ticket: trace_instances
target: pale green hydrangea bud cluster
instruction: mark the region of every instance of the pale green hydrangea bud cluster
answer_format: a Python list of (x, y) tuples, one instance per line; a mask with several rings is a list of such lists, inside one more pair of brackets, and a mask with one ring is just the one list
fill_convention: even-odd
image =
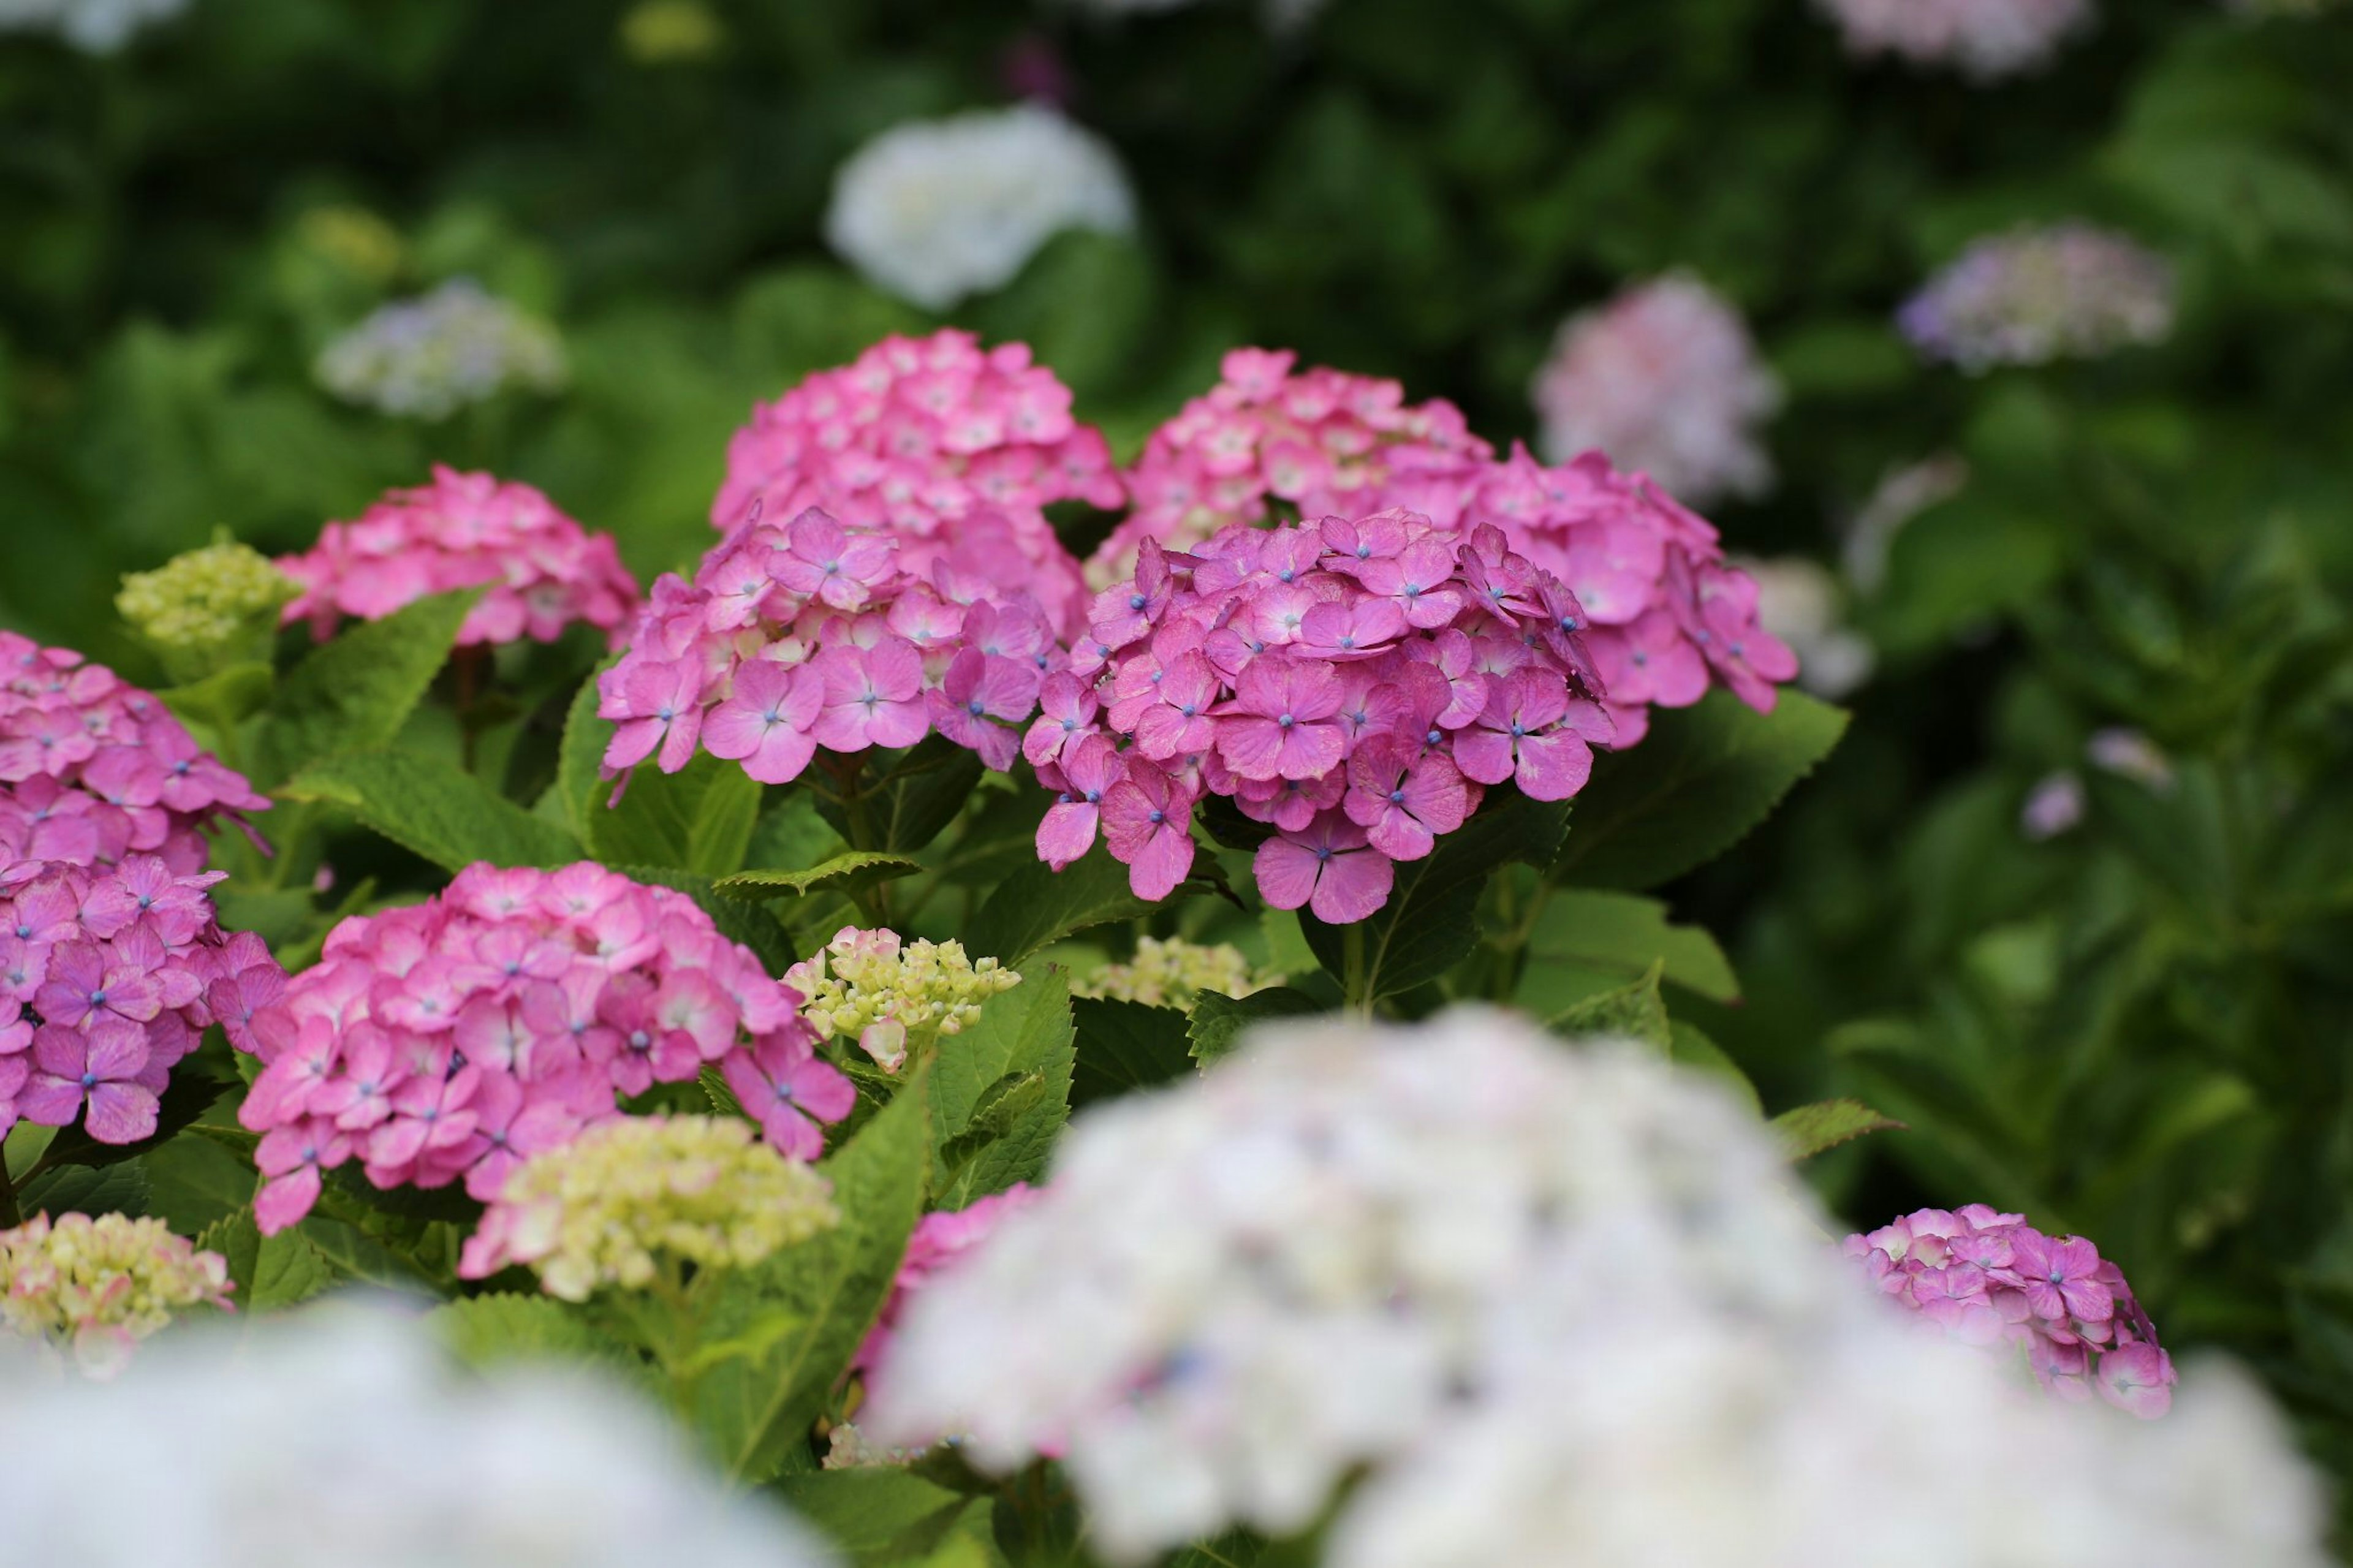
[(937, 943), (921, 938), (904, 944), (895, 931), (843, 927), (822, 952), (787, 970), (784, 983), (807, 998), (801, 1016), (823, 1036), (851, 1037), (887, 1072), (896, 1073), (907, 1060), (911, 1040), (956, 1034), (977, 1018), (985, 1001), (1020, 984), (1021, 974), (1001, 967), (994, 957), (971, 960), (959, 942)]
[(173, 1234), (161, 1220), (109, 1214), (95, 1217), (71, 1212), (52, 1221), (46, 1214), (0, 1235), (0, 1322), (19, 1334), (72, 1352), (77, 1363), (91, 1377), (111, 1377), (125, 1364), (135, 1343), (166, 1326), (181, 1309), (205, 1304), (228, 1310), (232, 1285), (224, 1258)]
[(481, 1279), (516, 1263), (533, 1268), (548, 1293), (580, 1302), (602, 1286), (643, 1289), (664, 1278), (663, 1256), (709, 1268), (745, 1268), (839, 1223), (827, 1179), (754, 1138), (752, 1124), (733, 1118), (619, 1117), (591, 1127), (569, 1143), (540, 1152), (517, 1168), (464, 1249), (459, 1273)]
[(158, 654), (174, 680), (195, 680), (239, 660), (265, 658), (283, 606), (300, 595), (301, 586), (258, 551), (223, 537), (212, 544), (177, 555), (156, 570), (125, 574), (115, 605), (132, 630)]
[(1140, 936), (1131, 961), (1112, 963), (1073, 983), (1074, 994), (1186, 1009), (1206, 990), (1238, 998), (1283, 983), (1284, 976), (1254, 968), (1246, 955), (1231, 944), (1199, 944), (1178, 938), (1161, 939)]

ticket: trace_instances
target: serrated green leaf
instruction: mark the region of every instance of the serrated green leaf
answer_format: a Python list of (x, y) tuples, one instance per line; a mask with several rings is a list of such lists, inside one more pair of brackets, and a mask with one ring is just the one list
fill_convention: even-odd
[[(972, 951), (995, 954), (1004, 963), (1016, 965), (1030, 954), (1084, 929), (1136, 918), (1163, 906), (1136, 897), (1130, 889), (1128, 869), (1100, 846), (1060, 872), (1034, 860), (1009, 876), (982, 905), (965, 941)], [(1203, 890), (1206, 885), (1189, 879), (1171, 892), (1171, 900)]]
[(584, 816), (585, 840), (596, 858), (606, 862), (670, 866), (708, 877), (733, 873), (742, 867), (756, 825), (762, 787), (736, 763), (699, 752), (678, 773), (665, 773), (650, 764), (641, 764), (632, 773), (617, 804), (607, 807), (609, 785)]
[(1187, 1036), (1191, 1059), (1205, 1066), (1232, 1052), (1243, 1032), (1254, 1024), (1270, 1019), (1313, 1016), (1324, 1010), (1313, 997), (1289, 987), (1269, 987), (1238, 999), (1208, 990), (1199, 994), (1187, 1020)]
[(274, 784), (322, 759), (348, 752), (382, 748), (394, 741), (451, 651), (455, 637), (481, 590), (471, 588), (426, 596), (377, 621), (347, 623), (334, 638), (308, 653), (280, 683), (257, 742), (257, 783)]
[(965, 1130), (940, 1143), (935, 1168), (935, 1181), (953, 1184), (967, 1164), (984, 1150), (1011, 1133), (1031, 1110), (1046, 1101), (1048, 1086), (1043, 1073), (1034, 1071), (1009, 1073), (984, 1090), (966, 1123)]
[(1659, 987), (1664, 966), (1663, 960), (1656, 960), (1638, 980), (1581, 998), (1551, 1018), (1547, 1026), (1567, 1037), (1611, 1036), (1636, 1038), (1663, 1052), (1670, 1049), (1674, 1034)]
[(356, 1226), (315, 1212), (301, 1221), (298, 1229), (322, 1258), (332, 1264), (339, 1277), (388, 1290), (412, 1295), (439, 1293), (413, 1259), (402, 1256)]
[(189, 1136), (177, 1138), (141, 1157), (150, 1182), (149, 1214), (164, 1220), (179, 1234), (193, 1236), (248, 1205), (255, 1191), (255, 1168), (206, 1138)]
[(35, 1174), (67, 1165), (97, 1167), (132, 1159), (155, 1149), (203, 1117), (222, 1097), (227, 1086), (190, 1068), (178, 1069), (159, 1098), (156, 1131), (148, 1137), (128, 1144), (103, 1143), (90, 1135), (81, 1121), (59, 1130), (49, 1142), (34, 1170)]
[(135, 1162), (126, 1161), (99, 1167), (73, 1164), (58, 1166), (25, 1182), (16, 1194), (18, 1211), (26, 1219), (44, 1211), (53, 1217), (70, 1212), (95, 1215), (115, 1212), (136, 1217), (146, 1215), (150, 1188), (144, 1169)]
[(1881, 1131), (1904, 1129), (1905, 1123), (1887, 1117), (1858, 1100), (1843, 1099), (1811, 1103), (1788, 1110), (1772, 1118), (1769, 1124), (1793, 1159), (1805, 1160), (1859, 1136)]
[(275, 691), (276, 679), (269, 664), (250, 660), (232, 665), (193, 683), (159, 689), (153, 694), (177, 717), (208, 726), (233, 725), (262, 710)]
[(195, 1237), (195, 1245), (200, 1249), (213, 1251), (224, 1258), (229, 1278), (236, 1286), (235, 1298), (239, 1303), (249, 1300), (261, 1239), (252, 1211), (248, 1207), (237, 1210), (207, 1226)]
[(804, 777), (822, 817), (852, 847), (880, 853), (909, 854), (923, 848), (957, 816), (971, 798), (986, 768), (974, 753), (935, 734), (894, 758), (878, 776), (873, 761), (857, 776), (855, 800), (836, 794), (829, 780), (813, 771)]
[(755, 900), (767, 898), (798, 896), (822, 891), (854, 897), (883, 883), (922, 871), (922, 863), (907, 857), (868, 851), (847, 851), (804, 870), (749, 869), (714, 879), (714, 889), (729, 897)]
[(819, 1164), (843, 1218), (839, 1227), (724, 1278), (714, 1302), (708, 1334), (716, 1341), (749, 1335), (757, 1324), (781, 1312), (797, 1320), (793, 1328), (757, 1355), (726, 1363), (703, 1377), (695, 1393), (694, 1424), (728, 1475), (741, 1481), (760, 1481), (776, 1473), (790, 1445), (804, 1437), (883, 1304), (921, 1208), (931, 1147), (926, 1068), (919, 1065), (900, 1092), (839, 1152)]
[[(1299, 918), (1308, 943), (1325, 970), (1366, 999), (1392, 995), (1440, 978), (1472, 952), (1480, 939), (1480, 892), (1493, 871), (1514, 860), (1542, 867), (1554, 858), (1569, 818), (1568, 802), (1540, 803), (1500, 791), (1491, 793), (1488, 805), (1460, 829), (1440, 839), (1430, 857), (1396, 866), (1393, 891), (1385, 906), (1352, 927), (1329, 925), (1304, 910)], [(1359, 943), (1361, 972), (1350, 981), (1350, 942)]]
[(437, 759), (414, 752), (383, 750), (348, 752), (312, 763), (280, 790), (287, 799), (332, 802), (352, 811), (366, 826), (452, 873), (480, 860), (504, 867), (557, 867), (583, 858), (581, 847), (559, 826), (500, 796), (475, 777)]
[(261, 1238), (255, 1262), (250, 1291), (240, 1291), (238, 1300), (259, 1311), (295, 1305), (319, 1293), (336, 1281), (336, 1270), (300, 1228)]
[(406, 1220), (426, 1221), (442, 1220), (472, 1227), (480, 1218), (485, 1205), (470, 1195), (461, 1183), (453, 1182), (438, 1187), (422, 1188), (405, 1184), (381, 1189), (367, 1180), (360, 1164), (353, 1162), (326, 1172), (322, 1189), (341, 1204), (340, 1213), (353, 1215), (364, 1209)]
[(594, 1361), (638, 1376), (644, 1368), (639, 1356), (599, 1330), (581, 1311), (548, 1296), (498, 1292), (451, 1300), (426, 1314), (425, 1323), (451, 1352), (471, 1366), (485, 1367), (519, 1360)]
[(1553, 1016), (1594, 991), (1628, 984), (1659, 963), (1665, 981), (1716, 1002), (1737, 1001), (1740, 992), (1733, 969), (1713, 937), (1702, 927), (1670, 923), (1663, 902), (1637, 895), (1576, 889), (1554, 890), (1530, 933), (1522, 979), (1514, 997), (1514, 1004), (1540, 1016)]
[(1756, 713), (1725, 691), (1714, 691), (1694, 708), (1654, 712), (1650, 734), (1634, 749), (1599, 755), (1591, 780), (1576, 799), (1576, 826), (1554, 867), (1557, 878), (1579, 886), (1638, 889), (1657, 886), (1715, 858), (1746, 836), (1835, 747), (1848, 722), (1848, 714), (1792, 689), (1784, 689), (1771, 715)]
[(1188, 1074), (1194, 1066), (1188, 1048), (1187, 1014), (1175, 1009), (1121, 1000), (1078, 997), (1071, 1002), (1076, 1051), (1071, 1098), (1074, 1108), (1176, 1079)]
[(961, 1208), (976, 1198), (1042, 1176), (1053, 1142), (1068, 1119), (1074, 1060), (1074, 1034), (1066, 973), (1057, 967), (1040, 966), (1018, 985), (984, 1003), (980, 1017), (958, 1034), (941, 1039), (930, 1087), (933, 1123), (941, 1148), (971, 1131), (989, 1089), (1009, 1077), (1035, 1075), (1043, 1081), (1035, 1100), (934, 1193), (936, 1207)]
[(922, 1561), (949, 1542), (953, 1531), (978, 1500), (935, 1484), (904, 1469), (877, 1468), (816, 1471), (780, 1478), (772, 1488), (795, 1512), (824, 1533), (856, 1568), (882, 1568)]

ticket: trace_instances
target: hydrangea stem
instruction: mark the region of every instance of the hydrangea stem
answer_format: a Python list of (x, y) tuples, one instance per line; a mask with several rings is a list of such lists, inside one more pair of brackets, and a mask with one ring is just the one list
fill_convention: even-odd
[(1367, 970), (1364, 925), (1359, 921), (1345, 926), (1343, 934), (1344, 989), (1345, 1003), (1350, 1011), (1365, 1017), (1371, 1016), (1373, 1001), (1370, 987), (1372, 977)]

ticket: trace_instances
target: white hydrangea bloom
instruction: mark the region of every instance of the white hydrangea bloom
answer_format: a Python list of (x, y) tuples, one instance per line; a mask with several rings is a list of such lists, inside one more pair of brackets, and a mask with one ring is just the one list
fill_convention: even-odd
[(1048, 107), (1029, 103), (897, 126), (866, 144), (839, 170), (824, 228), (828, 243), (879, 287), (925, 308), (944, 310), (966, 296), (1003, 287), (1054, 236), (1071, 228), (1124, 233), (1134, 225), (1134, 202), (1124, 173), (1107, 143)]
[(1771, 488), (1774, 468), (1756, 429), (1781, 405), (1780, 384), (1761, 361), (1739, 312), (1696, 278), (1680, 271), (1626, 289), (1600, 307), (1577, 313), (1564, 322), (1533, 386), (1546, 457), (1558, 463), (1597, 447), (1620, 468), (1643, 471), (1687, 505), (1704, 505), (1726, 496), (1754, 497)]
[(2205, 1563), (2317, 1568), (2318, 1496), (2258, 1396), (2224, 1376), (2194, 1379), (2166, 1424), (2058, 1404), (1886, 1308), (1836, 1255), (1764, 1129), (1714, 1087), (1625, 1042), (1573, 1048), (1506, 1015), (1463, 1009), (1410, 1029), (1338, 1022), (1271, 1027), (1193, 1083), (1093, 1108), (1075, 1121), (1048, 1189), (910, 1307), (860, 1424), (876, 1442), (915, 1443), (958, 1432), (976, 1463), (1008, 1468), (1043, 1450), (1062, 1453), (1103, 1552), (1126, 1561), (1240, 1522), (1280, 1536), (1316, 1521), (1342, 1479), (1364, 1475), (1334, 1521), (1329, 1568), (1513, 1568), (1609, 1563), (1615, 1568), (1862, 1568), (1863, 1563), (2074, 1568)]
[(470, 278), (448, 280), (427, 295), (385, 305), (328, 344), (313, 367), (319, 382), (335, 396), (389, 414), (438, 420), (512, 387), (551, 393), (564, 385), (567, 372), (561, 342), (552, 327), (485, 291)]
[(1984, 81), (2020, 74), (2048, 63), (2066, 37), (2089, 26), (2094, 16), (2094, 0), (1816, 0), (1820, 8), (1838, 23), (1849, 52), (1862, 58), (1891, 53), (1916, 65), (1950, 65), (1974, 80)]
[(174, 16), (187, 9), (190, 0), (0, 0), (0, 31), (53, 31), (74, 47), (90, 53), (112, 53), (144, 26)]
[(453, 1370), (421, 1327), (387, 1310), (332, 1308), (259, 1326), (249, 1335), (200, 1331), (154, 1340), (126, 1375), (105, 1386), (41, 1382), (23, 1364), (0, 1364), (0, 1509), (6, 1510), (8, 1561), (94, 1568), (639, 1568), (670, 1562), (704, 1568), (823, 1568), (832, 1558), (793, 1521), (702, 1475), (662, 1418), (608, 1387), (544, 1367), (478, 1377)]
[(1735, 563), (1758, 584), (1757, 617), (1764, 629), (1789, 646), (1799, 658), (1799, 684), (1815, 695), (1834, 700), (1852, 693), (1868, 679), (1875, 665), (1875, 650), (1870, 641), (1845, 623), (1845, 595), (1834, 574), (1807, 557), (1792, 555), (1767, 559), (1741, 558)]

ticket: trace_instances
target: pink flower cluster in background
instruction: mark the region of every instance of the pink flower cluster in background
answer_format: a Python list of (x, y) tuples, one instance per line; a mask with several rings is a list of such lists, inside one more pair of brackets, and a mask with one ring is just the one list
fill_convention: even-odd
[(906, 566), (897, 535), (848, 527), (814, 507), (786, 521), (756, 521), (707, 554), (691, 585), (672, 574), (659, 579), (625, 658), (600, 677), (600, 717), (619, 721), (604, 760), (608, 772), (623, 772), (651, 756), (665, 773), (681, 769), (698, 748), (741, 763), (753, 779), (776, 784), (797, 777), (819, 749), (838, 754), (912, 746), (934, 731), (1003, 772), (1018, 749), (1017, 725), (1034, 713), (1041, 678), (1064, 658), (1046, 611), (1029, 593), (999, 583), (1008, 563), (1018, 582), (1021, 558), (1005, 550), (1001, 517), (981, 513), (960, 522), (922, 574)]
[(90, 1138), (112, 1145), (134, 1142), (155, 1131), (161, 1094), (174, 1067), (195, 1048), (206, 1027), (216, 1022), (242, 1049), (255, 1047), (254, 1015), (281, 994), (286, 977), (259, 936), (221, 931), (207, 890), (223, 874), (180, 875), (160, 856), (134, 855), (114, 868), (24, 859), (0, 870), (0, 1136), (18, 1120), (61, 1128), (81, 1116)]
[(1989, 81), (2022, 73), (2048, 63), (2066, 37), (2091, 26), (2096, 13), (2092, 0), (1817, 0), (1818, 5), (1840, 26), (1848, 52), (1861, 58), (1892, 54), (1916, 65), (1950, 65), (1976, 81)]
[(1292, 503), (1307, 521), (1330, 514), (1359, 516), (1380, 508), (1366, 496), (1393, 477), (1430, 464), (1451, 467), (1492, 455), (1489, 446), (1469, 431), (1461, 411), (1444, 400), (1408, 405), (1399, 383), (1317, 367), (1293, 373), (1294, 353), (1238, 348), (1223, 357), (1221, 381), (1156, 430), (1125, 479), (1134, 508), (1090, 560), (1090, 576), (1100, 586), (1133, 574), (1137, 547), (1146, 537), (1183, 551), (1231, 523), (1267, 521), (1270, 499)]
[(0, 630), (0, 863), (26, 858), (108, 866), (133, 854), (155, 854), (182, 875), (201, 870), (208, 858), (201, 831), (218, 817), (269, 807), (244, 778), (202, 750), (156, 698), (71, 650), (43, 647)]
[(429, 485), (388, 492), (353, 522), (329, 522), (310, 552), (280, 559), (277, 564), (304, 590), (283, 612), (281, 625), (307, 621), (320, 641), (332, 636), (343, 616), (376, 620), (431, 594), (480, 584), (488, 589), (468, 616), (456, 640), (460, 646), (554, 640), (575, 623), (597, 627), (615, 643), (638, 605), (638, 590), (609, 534), (588, 532), (531, 486), (436, 465)]
[(1276, 829), (1256, 852), (1255, 879), (1268, 903), (1341, 924), (1363, 920), (1388, 901), (1397, 861), (1421, 858), (1478, 808), (1483, 787), (1511, 783), (1535, 800), (1567, 799), (1588, 781), (1591, 746), (1611, 739), (1599, 679), (1580, 637), (1589, 617), (1563, 582), (1510, 548), (1496, 527), (1444, 528), (1418, 514), (1396, 510), (1270, 530), (1232, 524), (1186, 554), (1143, 541), (1134, 578), (1099, 594), (1070, 672), (1050, 677), (1024, 751), (1047, 785), (1061, 795), (1037, 834), (1039, 857), (1058, 868), (1085, 854), (1099, 829), (1141, 898), (1162, 899), (1191, 868), (1191, 810), (1204, 793), (1230, 797), (1242, 813)]
[(463, 1178), (468, 1193), (489, 1202), (522, 1160), (616, 1112), (618, 1099), (716, 1067), (769, 1142), (794, 1158), (813, 1158), (822, 1145), (817, 1123), (846, 1115), (855, 1094), (847, 1079), (814, 1056), (814, 1037), (797, 1014), (802, 998), (767, 975), (751, 952), (724, 939), (685, 894), (638, 884), (590, 862), (556, 870), (501, 869), (477, 863), (426, 904), (345, 920), (328, 936), (320, 963), (288, 983), (282, 1001), (256, 1016), (254, 1050), (265, 1063), (239, 1113), (245, 1126), (263, 1135), (256, 1160), (266, 1180), (254, 1208), (265, 1234), (294, 1225), (317, 1200), (322, 1172), (357, 1158), (375, 1186), (441, 1187)]
[(989, 1237), (1006, 1215), (1028, 1206), (1040, 1194), (1027, 1183), (1017, 1183), (1004, 1192), (979, 1197), (961, 1210), (934, 1212), (922, 1216), (910, 1237), (889, 1297), (850, 1364), (870, 1374), (882, 1361), (897, 1324), (908, 1304), (939, 1273)]
[(1616, 750), (1630, 747), (1647, 733), (1650, 707), (1685, 707), (1703, 697), (1714, 679), (1759, 711), (1772, 710), (1776, 685), (1797, 675), (1796, 656), (1758, 624), (1758, 586), (1747, 574), (1726, 566), (1716, 531), (1645, 474), (1620, 472), (1598, 450), (1558, 467), (1545, 468), (1517, 446), (1507, 459), (1419, 468), (1379, 486), (1376, 504), (1409, 508), (1449, 527), (1495, 524), (1516, 551), (1567, 584), (1590, 623), (1582, 635), (1606, 690)]
[(1762, 495), (1773, 483), (1773, 468), (1757, 429), (1781, 405), (1781, 387), (1761, 359), (1739, 310), (1695, 277), (1679, 271), (1630, 287), (1598, 307), (1575, 314), (1563, 323), (1533, 387), (1546, 456), (1560, 461), (1597, 449), (1620, 468), (1646, 473), (1666, 489), (1694, 504)]
[(2155, 1418), (2168, 1410), (2177, 1376), (2148, 1318), (2118, 1268), (2084, 1238), (2048, 1237), (2014, 1215), (1975, 1204), (1954, 1211), (1921, 1209), (1871, 1233), (1848, 1237), (1842, 1250), (1859, 1262), (1878, 1289), (1969, 1344), (2021, 1350), (2037, 1381), (2062, 1397), (2080, 1401), (2097, 1395), (2137, 1415)]
[[(984, 351), (972, 333), (944, 329), (926, 338), (887, 337), (847, 366), (815, 374), (774, 403), (763, 405), (730, 442), (726, 476), (712, 507), (712, 524), (732, 534), (759, 518), (787, 519), (814, 505), (851, 527), (895, 536), (904, 569), (922, 577), (944, 555), (959, 554), (969, 570), (983, 560), (1000, 588), (1028, 587), (1060, 631), (1070, 631), (1085, 600), (1077, 567), (1040, 510), (1050, 502), (1076, 498), (1104, 509), (1119, 505), (1124, 494), (1103, 435), (1071, 418), (1071, 392), (1019, 342)], [(1009, 559), (962, 548), (982, 522), (998, 543), (1011, 545)]]

